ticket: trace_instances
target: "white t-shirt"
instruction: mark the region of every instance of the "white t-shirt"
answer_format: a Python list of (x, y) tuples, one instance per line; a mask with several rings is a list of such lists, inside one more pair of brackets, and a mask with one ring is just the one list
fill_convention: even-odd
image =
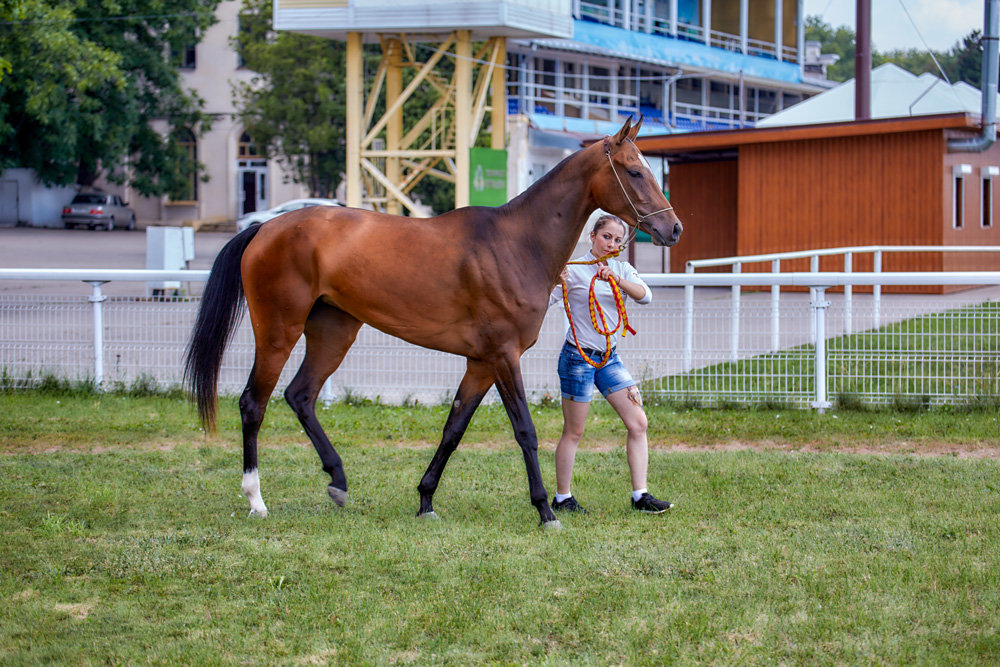
[[(578, 340), (582, 347), (598, 350), (604, 350), (606, 345), (606, 337), (595, 330), (589, 313), (589, 294), (591, 281), (600, 266), (596, 264), (567, 264), (569, 278), (566, 282), (569, 303)], [(644, 297), (635, 302), (644, 305), (652, 302), (652, 292), (630, 263), (610, 257), (606, 262), (614, 274), (621, 278), (641, 285), (645, 290)], [(612, 327), (619, 319), (610, 283), (598, 279), (595, 284), (595, 290), (598, 302), (604, 311), (608, 326)], [(562, 285), (557, 285), (550, 296), (549, 305), (562, 301)], [(584, 256), (577, 258), (572, 261), (591, 261), (597, 258), (589, 250)], [(567, 324), (566, 340), (572, 343), (574, 338), (572, 332)], [(612, 339), (612, 346), (617, 346), (617, 337), (621, 335), (620, 329)], [(621, 294), (627, 301), (630, 297), (622, 289)]]

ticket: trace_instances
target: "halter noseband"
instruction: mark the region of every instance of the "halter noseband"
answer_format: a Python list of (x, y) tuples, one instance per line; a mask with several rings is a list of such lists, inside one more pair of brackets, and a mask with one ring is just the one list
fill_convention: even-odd
[(610, 136), (604, 136), (603, 143), (605, 153), (612, 171), (626, 199), (633, 211), (636, 218), (636, 224), (631, 226), (635, 229), (648, 218), (653, 216), (674, 209), (669, 203), (667, 207), (644, 215), (640, 215), (628, 192), (624, 186), (616, 170), (611, 157)]

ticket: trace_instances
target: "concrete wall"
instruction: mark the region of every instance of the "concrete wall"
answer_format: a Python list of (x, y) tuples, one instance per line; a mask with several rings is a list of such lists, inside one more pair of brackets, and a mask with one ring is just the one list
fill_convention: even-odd
[(46, 188), (37, 181), (33, 169), (9, 169), (0, 176), (0, 226), (15, 226), (54, 227), (59, 228), (63, 226), (61, 215), (62, 208), (69, 203), (75, 193), (75, 189), (71, 187)]

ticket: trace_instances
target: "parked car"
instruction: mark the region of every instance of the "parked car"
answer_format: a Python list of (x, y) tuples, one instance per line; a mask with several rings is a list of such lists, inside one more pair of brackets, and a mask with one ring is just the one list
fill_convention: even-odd
[(100, 192), (89, 192), (76, 194), (70, 204), (62, 209), (62, 218), (65, 228), (87, 227), (91, 229), (102, 228), (109, 231), (117, 227), (134, 230), (136, 222), (134, 211), (128, 206), (127, 202), (122, 202), (118, 195)]
[(342, 205), (336, 199), (314, 198), (302, 198), (288, 201), (266, 210), (253, 212), (242, 217), (237, 220), (237, 231), (241, 232), (253, 224), (260, 224), (289, 211), (315, 206), (338, 206)]

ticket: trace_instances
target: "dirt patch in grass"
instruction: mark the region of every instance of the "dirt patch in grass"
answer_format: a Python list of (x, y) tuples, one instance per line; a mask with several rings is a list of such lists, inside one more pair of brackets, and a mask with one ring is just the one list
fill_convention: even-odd
[[(724, 442), (701, 444), (688, 444), (672, 442), (650, 442), (650, 450), (659, 452), (766, 451), (793, 453), (835, 453), (869, 455), (910, 455), (930, 457), (946, 456), (964, 459), (1000, 459), (1000, 442), (973, 442), (967, 443), (895, 441), (866, 444), (781, 442), (770, 440), (733, 440)], [(103, 443), (64, 445), (41, 441), (14, 447), (0, 447), (0, 455), (32, 454), (37, 455), (61, 453), (88, 454), (102, 454), (126, 451), (149, 452), (163, 452), (191, 446), (230, 449), (237, 447), (236, 443), (214, 439), (198, 441), (185, 440), (171, 441), (160, 440), (116, 445)], [(439, 443), (419, 440), (401, 441), (374, 441), (353, 446), (426, 450), (434, 450)], [(517, 445), (511, 437), (464, 443), (460, 444), (460, 449), (483, 450), (517, 449)], [(624, 434), (621, 440), (584, 438), (579, 447), (584, 451), (609, 451), (624, 446)], [(308, 439), (302, 438), (281, 438), (273, 442), (262, 439), (261, 448), (299, 444), (308, 445)], [(540, 450), (548, 452), (555, 451), (555, 440), (544, 440), (539, 443)]]

